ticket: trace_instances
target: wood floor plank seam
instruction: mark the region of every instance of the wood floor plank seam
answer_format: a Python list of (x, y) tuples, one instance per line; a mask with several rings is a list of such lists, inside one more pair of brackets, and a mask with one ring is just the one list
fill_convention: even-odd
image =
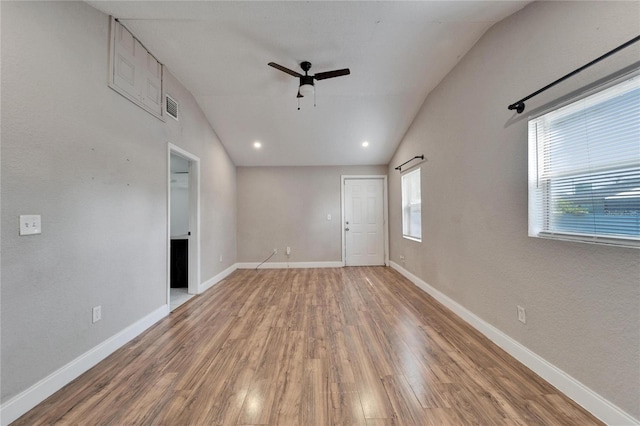
[(237, 270), (200, 296), (194, 298), (14, 422), (14, 425), (256, 425), (302, 426), (348, 425), (378, 426), (383, 425), (599, 425), (603, 424), (390, 267), (348, 267), (342, 268), (263, 270)]

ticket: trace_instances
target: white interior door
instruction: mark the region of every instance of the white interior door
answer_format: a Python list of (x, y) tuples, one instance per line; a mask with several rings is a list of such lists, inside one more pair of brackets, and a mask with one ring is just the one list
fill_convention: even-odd
[(355, 179), (345, 179), (344, 204), (345, 262), (346, 266), (369, 266), (385, 264), (384, 243), (384, 180), (375, 178), (367, 179), (353, 178)]

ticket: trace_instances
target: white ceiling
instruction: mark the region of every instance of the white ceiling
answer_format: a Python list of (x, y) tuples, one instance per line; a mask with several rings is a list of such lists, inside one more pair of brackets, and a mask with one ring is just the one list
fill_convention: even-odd
[[(251, 2), (175, 1), (88, 1), (91, 5), (119, 19), (191, 91), (237, 166), (280, 165), (362, 165), (387, 164), (426, 97), (489, 27), (527, 5), (528, 1), (405, 1), (383, 2), (355, 1), (332, 2), (264, 1)], [(349, 67), (351, 75), (316, 82), (316, 108), (311, 97), (300, 99), (301, 110), (297, 110), (297, 79), (266, 65), (272, 61), (302, 73), (298, 64), (305, 59), (313, 64), (310, 74)], [(252, 146), (257, 139), (263, 147), (257, 150)], [(364, 140), (369, 142), (367, 149), (360, 146)]]

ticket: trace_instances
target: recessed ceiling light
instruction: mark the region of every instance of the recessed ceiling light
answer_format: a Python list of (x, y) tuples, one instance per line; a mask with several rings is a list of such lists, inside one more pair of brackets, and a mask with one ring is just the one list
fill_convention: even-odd
[(261, 142), (257, 141), (255, 141), (253, 145), (254, 147), (254, 148), (258, 149), (261, 148), (262, 145)]
[(364, 141), (362, 144), (363, 147), (367, 147), (369, 146), (369, 142), (368, 141)]

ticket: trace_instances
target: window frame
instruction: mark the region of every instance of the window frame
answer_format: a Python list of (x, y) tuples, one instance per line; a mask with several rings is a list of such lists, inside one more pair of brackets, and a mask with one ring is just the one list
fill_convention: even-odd
[[(640, 79), (640, 71), (635, 71), (619, 77), (554, 106), (534, 116), (529, 117), (528, 126), (528, 149), (529, 153), (528, 166), (528, 235), (531, 237), (607, 245), (635, 248), (640, 248), (640, 238), (633, 235), (627, 236), (610, 233), (588, 233), (572, 232), (566, 229), (562, 230), (545, 229), (545, 220), (548, 224), (554, 208), (550, 200), (552, 190), (550, 182), (539, 180), (540, 169), (545, 166), (543, 157), (544, 147), (540, 147), (540, 138), (536, 136), (537, 127), (533, 123), (546, 115), (577, 104), (616, 86), (622, 85), (634, 79)], [(611, 170), (622, 173), (626, 171), (625, 165), (612, 166)], [(597, 182), (598, 172), (589, 173), (592, 179), (591, 183)], [(583, 178), (578, 171), (567, 175), (577, 179)], [(596, 105), (606, 102), (606, 100), (595, 104)], [(542, 197), (543, 201), (539, 201), (538, 197)], [(576, 105), (576, 112), (580, 110)]]
[[(422, 168), (418, 167), (410, 171), (406, 172), (401, 175), (401, 204), (402, 226), (402, 237), (408, 240), (418, 242), (422, 242), (422, 222), (421, 183), (421, 169)], [(406, 201), (405, 180), (409, 176), (418, 174), (417, 182), (420, 195), (420, 203), (414, 203), (413, 205), (420, 205), (420, 215), (418, 216), (420, 221), (420, 227), (419, 236), (408, 234), (405, 233), (406, 218), (405, 209), (412, 206), (408, 206)], [(410, 226), (410, 219), (409, 224)]]

